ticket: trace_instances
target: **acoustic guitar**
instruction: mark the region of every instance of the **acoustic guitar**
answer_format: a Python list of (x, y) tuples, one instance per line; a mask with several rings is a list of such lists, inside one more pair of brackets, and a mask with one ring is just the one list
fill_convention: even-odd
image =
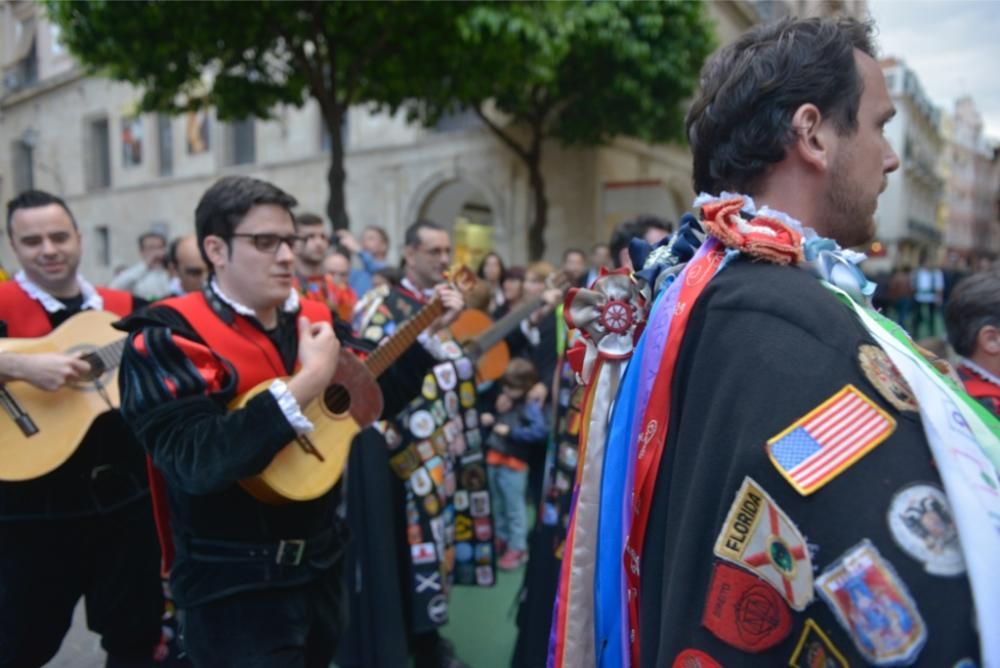
[(28, 339), (0, 339), (0, 353), (78, 353), (92, 368), (85, 376), (53, 392), (43, 390), (23, 381), (11, 381), (0, 385), (0, 481), (23, 481), (39, 477), (59, 467), (75, 452), (93, 422), (99, 415), (118, 408), (120, 404), (117, 371), (127, 338), (111, 326), (119, 317), (106, 311), (82, 311), (67, 320), (44, 337)]
[[(482, 311), (468, 309), (462, 312), (458, 318), (449, 328), (453, 336), (461, 345), (466, 355), (476, 363), (476, 377), (478, 383), (499, 379), (505, 372), (510, 360), (509, 350), (503, 340), (538, 308), (543, 304), (543, 297), (539, 295), (524, 302), (494, 322)], [(564, 292), (571, 284), (567, 275), (561, 271), (555, 273), (546, 280), (546, 288), (556, 288)]]
[[(372, 424), (382, 412), (383, 402), (381, 392), (375, 380), (405, 352), (428, 326), (446, 310), (443, 304), (435, 299), (402, 324), (395, 332), (372, 352), (363, 363), (347, 351), (341, 351), (336, 371), (330, 385), (323, 394), (305, 407), (302, 413), (314, 424), (314, 431), (300, 436), (283, 448), (259, 475), (240, 481), (241, 486), (259, 501), (275, 505), (295, 501), (307, 501), (320, 497), (332, 488), (341, 476), (348, 457), (352, 440), (362, 427)], [(230, 405), (231, 409), (241, 408), (254, 396), (268, 390), (272, 379), (263, 382), (237, 397)], [(452, 281), (459, 290), (466, 291), (475, 278), (469, 269), (463, 268), (455, 272)]]

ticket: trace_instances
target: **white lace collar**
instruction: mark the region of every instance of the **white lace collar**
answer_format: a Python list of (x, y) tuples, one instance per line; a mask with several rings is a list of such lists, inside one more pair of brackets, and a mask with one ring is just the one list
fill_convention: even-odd
[[(23, 269), (17, 272), (14, 279), (17, 283), (30, 297), (40, 302), (47, 313), (52, 314), (67, 308), (61, 301), (48, 293), (42, 288), (30, 280)], [(75, 276), (83, 299), (81, 310), (103, 310), (103, 299), (94, 287), (79, 273)]]
[(997, 386), (1000, 386), (1000, 377), (999, 377), (966, 357), (960, 357), (960, 363), (974, 373), (986, 381)]
[[(218, 284), (215, 275), (210, 280), (210, 287), (217, 297), (229, 306), (238, 314), (245, 317), (251, 317), (256, 318), (256, 312), (252, 309), (236, 301), (224, 293)], [(299, 310), (299, 298), (298, 294), (294, 288), (291, 288), (288, 297), (282, 306), (282, 311), (286, 313), (291, 313)]]

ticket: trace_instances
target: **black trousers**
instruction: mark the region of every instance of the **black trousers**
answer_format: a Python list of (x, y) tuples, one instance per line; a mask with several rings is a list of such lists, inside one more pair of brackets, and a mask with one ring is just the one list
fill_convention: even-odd
[(82, 595), (85, 600), (88, 627), (101, 636), (101, 645), (109, 655), (109, 663), (152, 664), (153, 651), (160, 638), (163, 597), (159, 573), (160, 555), (149, 499), (145, 498), (110, 513), (81, 518), (0, 523), (0, 668), (37, 668), (55, 656), (71, 624), (73, 611)]
[(214, 601), (186, 608), (181, 611), (181, 630), (187, 655), (196, 668), (330, 668), (344, 620), (341, 561), (336, 564), (321, 580), (302, 585), (236, 593)]

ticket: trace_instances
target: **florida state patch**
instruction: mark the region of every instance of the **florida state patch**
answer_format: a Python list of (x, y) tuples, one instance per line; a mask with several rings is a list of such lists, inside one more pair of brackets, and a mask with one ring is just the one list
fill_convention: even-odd
[(701, 623), (722, 641), (742, 651), (756, 653), (772, 648), (788, 637), (792, 627), (792, 618), (790, 610), (782, 597), (769, 583), (738, 567), (722, 562), (717, 562), (714, 567)]

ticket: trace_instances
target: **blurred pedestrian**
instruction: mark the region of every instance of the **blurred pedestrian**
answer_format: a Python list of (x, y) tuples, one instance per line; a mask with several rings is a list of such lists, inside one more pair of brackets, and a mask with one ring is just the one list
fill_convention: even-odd
[(167, 240), (163, 234), (150, 231), (139, 236), (138, 243), (141, 257), (140, 261), (119, 273), (110, 281), (109, 286), (113, 289), (124, 290), (147, 301), (154, 301), (170, 294), (170, 276), (166, 268)]
[(946, 309), (946, 327), (949, 341), (960, 359), (957, 371), (968, 393), (979, 401), (1000, 418), (1000, 272), (983, 272), (967, 277), (956, 285)]
[(359, 258), (362, 266), (351, 270), (349, 282), (356, 295), (363, 297), (373, 286), (374, 276), (377, 271), (388, 266), (387, 258), (389, 245), (389, 236), (385, 229), (376, 225), (368, 225), (362, 232), (361, 239), (359, 243), (349, 230), (337, 230), (337, 238), (339, 245)]
[(192, 234), (180, 237), (173, 240), (168, 247), (167, 266), (171, 276), (170, 293), (173, 297), (200, 290), (209, 272), (199, 249), (196, 236)]

